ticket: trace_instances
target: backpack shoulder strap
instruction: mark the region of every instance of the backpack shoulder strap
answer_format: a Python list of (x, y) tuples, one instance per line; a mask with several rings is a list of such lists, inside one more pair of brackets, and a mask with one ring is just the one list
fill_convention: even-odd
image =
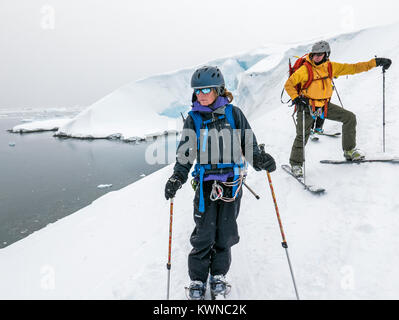
[(302, 88), (303, 89), (307, 89), (313, 81), (314, 77), (314, 76), (311, 64), (307, 61), (306, 61), (302, 64), (306, 66), (308, 73), (308, 80)]
[[(198, 148), (199, 146), (199, 141), (201, 133), (201, 128), (204, 121), (203, 120), (199, 112), (195, 111), (190, 111), (188, 114), (191, 116), (194, 122), (195, 129), (198, 143)], [(226, 119), (230, 125), (232, 129), (236, 129), (236, 126), (233, 114), (233, 105), (231, 104), (226, 105), (226, 106), (224, 111)]]
[(233, 115), (233, 105), (231, 104), (227, 104), (225, 108), (225, 113), (226, 119), (229, 123), (232, 129), (236, 129), (235, 121)]
[(190, 111), (188, 114), (191, 116), (194, 122), (195, 129), (197, 137), (198, 139), (200, 136), (200, 131), (202, 124), (203, 120), (199, 112), (195, 111)]
[(332, 64), (329, 60), (328, 65), (328, 70), (329, 78), (331, 79), (333, 78), (332, 65)]

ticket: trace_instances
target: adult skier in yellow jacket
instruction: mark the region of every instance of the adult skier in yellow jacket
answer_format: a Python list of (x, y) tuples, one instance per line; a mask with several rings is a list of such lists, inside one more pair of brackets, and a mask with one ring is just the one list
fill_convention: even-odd
[[(293, 144), (290, 157), (290, 162), (293, 174), (297, 176), (303, 176), (302, 163), (303, 165), (303, 111), (305, 108), (305, 145), (309, 137), (314, 118), (320, 117), (344, 123), (342, 129), (342, 147), (344, 151), (344, 157), (349, 160), (358, 160), (364, 158), (363, 152), (356, 148), (356, 118), (355, 114), (336, 105), (330, 102), (333, 92), (333, 87), (332, 78), (345, 75), (351, 75), (367, 71), (377, 66), (381, 66), (385, 69), (389, 68), (392, 60), (383, 58), (374, 58), (369, 61), (350, 64), (338, 63), (329, 61), (331, 50), (327, 41), (320, 41), (313, 45), (311, 53), (306, 58), (308, 65), (303, 65), (295, 71), (285, 83), (285, 90), (290, 96), (293, 102), (297, 107), (297, 120), (296, 137)], [(311, 66), (311, 74), (309, 74), (309, 65)]]

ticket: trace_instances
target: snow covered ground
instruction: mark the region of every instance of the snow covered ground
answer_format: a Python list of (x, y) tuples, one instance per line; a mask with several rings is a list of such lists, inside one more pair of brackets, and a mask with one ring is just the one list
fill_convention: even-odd
[[(399, 201), (396, 193), (399, 188), (399, 169), (397, 165), (378, 163), (334, 166), (318, 163), (322, 159), (342, 159), (341, 138), (320, 137), (319, 143), (309, 142), (307, 149), (307, 180), (327, 189), (325, 196), (315, 196), (303, 190), (300, 185), (280, 169), (271, 175), (288, 243), (301, 299), (399, 299), (398, 253)], [(171, 165), (119, 191), (111, 192), (95, 201), (89, 206), (0, 251), (0, 298), (73, 299), (164, 299), (166, 294), (169, 206), (163, 195), (164, 184), (173, 171)], [(233, 261), (228, 277), (232, 285), (231, 299), (295, 299), (294, 292), (271, 197), (265, 174), (250, 170), (247, 182), (262, 198), (258, 201), (245, 189), (238, 221), (241, 240), (233, 249)], [(279, 46), (258, 49), (252, 53), (217, 60), (237, 98), (234, 102), (245, 111), (259, 141), (266, 143), (266, 150), (274, 156), (278, 164), (287, 163), (295, 131), (291, 116), (292, 110), (280, 103), (280, 93), (287, 76), (287, 57), (305, 54), (309, 44), (293, 48)], [(120, 113), (123, 119), (134, 115), (135, 129), (127, 119), (118, 129), (125, 138), (172, 127), (169, 116), (177, 118), (180, 111), (186, 111), (190, 96), (189, 77), (194, 68), (151, 78), (125, 87), (95, 104), (60, 129), (73, 135), (108, 135), (115, 132), (111, 122), (118, 126)], [(330, 38), (333, 61), (344, 62), (367, 61), (376, 55), (393, 59), (393, 64), (386, 74), (386, 132), (387, 154), (399, 155), (398, 124), (399, 94), (395, 91), (399, 76), (399, 43), (394, 40), (399, 31), (399, 25), (393, 25)], [(368, 72), (335, 81), (345, 107), (357, 115), (358, 146), (369, 155), (382, 155), (382, 75), (380, 67)], [(187, 255), (190, 250), (189, 237), (194, 225), (192, 214), (193, 192), (188, 182), (178, 193), (175, 200), (171, 281), (171, 299), (185, 299), (183, 286), (188, 284)], [(326, 121), (325, 130), (341, 130), (338, 123)], [(106, 116), (110, 108), (116, 113), (112, 118)], [(334, 95), (333, 102), (339, 103)]]

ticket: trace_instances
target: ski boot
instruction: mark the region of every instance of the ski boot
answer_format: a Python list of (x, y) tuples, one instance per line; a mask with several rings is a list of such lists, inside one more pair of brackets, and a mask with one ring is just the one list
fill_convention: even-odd
[(313, 129), (311, 129), (310, 134), (310, 140), (313, 141), (318, 141), (319, 139), (319, 138)]
[(191, 281), (190, 286), (187, 288), (186, 286), (186, 295), (188, 300), (204, 300), (205, 298), (206, 284), (201, 281)]
[(301, 165), (292, 165), (291, 170), (292, 174), (296, 177), (299, 178), (303, 177), (303, 169)]
[(344, 157), (349, 161), (356, 161), (361, 160), (365, 158), (365, 154), (361, 151), (358, 149), (351, 149), (353, 150), (345, 151), (344, 152)]
[(229, 294), (231, 289), (231, 285), (227, 282), (225, 276), (223, 275), (217, 275), (213, 276), (211, 275), (209, 280), (210, 286), (211, 296), (212, 300), (218, 300), (216, 299), (221, 298), (223, 299)]
[(323, 132), (325, 131), (321, 128), (315, 128), (314, 131), (314, 133), (319, 134), (325, 133)]

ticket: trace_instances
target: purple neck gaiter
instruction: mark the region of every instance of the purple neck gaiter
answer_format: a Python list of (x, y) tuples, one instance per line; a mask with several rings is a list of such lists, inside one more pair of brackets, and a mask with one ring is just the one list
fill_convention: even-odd
[(229, 103), (228, 98), (220, 96), (218, 96), (214, 103), (212, 105), (206, 106), (201, 105), (198, 101), (193, 102), (192, 111), (207, 112), (212, 112), (219, 108), (220, 107), (224, 106)]

